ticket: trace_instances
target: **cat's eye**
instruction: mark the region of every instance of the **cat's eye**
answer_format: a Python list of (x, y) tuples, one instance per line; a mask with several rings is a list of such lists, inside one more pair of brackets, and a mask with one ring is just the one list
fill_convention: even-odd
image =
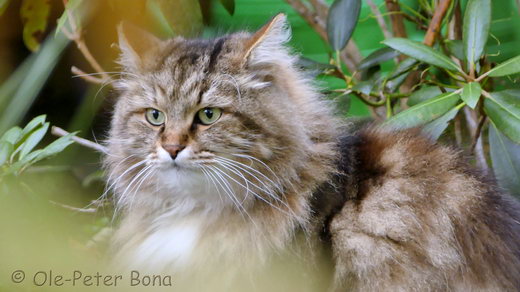
[(147, 108), (145, 114), (146, 120), (151, 124), (155, 126), (159, 126), (165, 123), (165, 117), (164, 113), (156, 109), (152, 108)]
[(209, 125), (214, 123), (221, 117), (222, 113), (221, 109), (208, 107), (209, 108), (204, 108), (198, 111), (197, 116), (200, 122), (205, 125)]

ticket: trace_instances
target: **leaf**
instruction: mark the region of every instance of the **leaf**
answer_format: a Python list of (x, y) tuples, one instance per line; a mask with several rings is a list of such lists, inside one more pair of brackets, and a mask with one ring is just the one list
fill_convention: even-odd
[(510, 75), (515, 74), (520, 72), (520, 56), (516, 56), (516, 57), (510, 59), (498, 65), (486, 73), (490, 76), (493, 77), (498, 77)]
[(308, 58), (303, 57), (299, 57), (297, 61), (297, 65), (301, 68), (305, 70), (313, 71), (317, 71), (317, 75), (328, 69), (332, 69), (336, 68), (333, 65), (329, 64), (320, 63)]
[(488, 38), (491, 20), (491, 0), (469, 0), (467, 4), (464, 16), (463, 29), (463, 46), (468, 68), (470, 68), (479, 60), (483, 53)]
[(407, 105), (411, 107), (424, 101), (440, 95), (442, 94), (442, 92), (439, 87), (433, 86), (423, 86), (422, 88), (416, 91), (408, 98)]
[(151, 19), (163, 34), (169, 37), (176, 35), (179, 35), (191, 37), (197, 36), (203, 30), (202, 14), (199, 1), (187, 0), (180, 0), (176, 1), (166, 0), (147, 0), (146, 7)]
[(464, 104), (462, 104), (450, 110), (439, 118), (425, 125), (422, 130), (423, 133), (428, 136), (435, 140), (437, 140), (448, 126), (450, 121), (455, 117), (460, 109)]
[(62, 53), (70, 41), (62, 33), (55, 37), (48, 37), (38, 52), (31, 55), (27, 61), (12, 75), (23, 76), (14, 85), (16, 87), (9, 96), (9, 100), (5, 106), (0, 106), (0, 134), (13, 126), (19, 123), (26, 114), (44, 85), (48, 77), (52, 74), (53, 70), (59, 60)]
[(4, 13), (8, 6), (10, 2), (10, 0), (0, 0), (0, 16)]
[(46, 29), (50, 10), (50, 0), (23, 0), (21, 7), (20, 15), (24, 26), (23, 31), (23, 39), (25, 44), (30, 51), (35, 51), (39, 49), (40, 44), (44, 37), (44, 33)]
[(386, 121), (384, 124), (393, 128), (408, 128), (418, 126), (429, 122), (440, 117), (451, 109), (459, 102), (460, 96), (455, 92), (450, 93), (445, 93), (432, 99), (420, 103), (399, 113)]
[(24, 137), (31, 132), (36, 128), (45, 124), (46, 116), (47, 115), (41, 115), (34, 118), (26, 125), (22, 131), (21, 135), (22, 139)]
[(484, 108), (486, 113), (499, 130), (516, 143), (520, 143), (520, 97), (511, 95), (507, 92), (500, 92), (491, 93), (491, 98), (485, 98)]
[[(83, 0), (68, 0), (65, 9), (60, 17), (57, 22), (57, 27), (55, 33), (58, 34), (67, 21), (69, 13), (73, 13), (76, 8), (78, 8), (82, 1)], [(74, 23), (78, 26), (79, 26), (79, 23)]]
[(333, 50), (337, 51), (341, 51), (347, 44), (352, 35), (358, 20), (361, 9), (361, 0), (335, 0), (329, 10), (327, 21), (327, 33), (329, 42)]
[(220, 0), (221, 4), (223, 5), (230, 15), (232, 15), (234, 14), (235, 6), (235, 1), (233, 0)]
[(43, 149), (43, 151), (37, 156), (37, 160), (39, 160), (50, 157), (63, 151), (65, 148), (73, 143), (72, 137), (74, 137), (77, 133), (78, 132), (73, 132), (61, 137), (53, 142)]
[(394, 49), (419, 61), (440, 67), (446, 69), (455, 71), (459, 70), (458, 66), (449, 58), (443, 54), (421, 43), (414, 41), (402, 38), (391, 38), (383, 41), (384, 44)]
[(5, 132), (4, 135), (0, 138), (0, 142), (8, 142), (14, 145), (20, 138), (21, 137), (22, 129), (19, 127), (14, 127)]
[(373, 66), (392, 59), (398, 56), (400, 54), (399, 53), (392, 49), (387, 47), (376, 50), (360, 62), (357, 69), (359, 70), (363, 70), (369, 68)]
[(489, 128), (489, 136), (490, 154), (492, 162), (494, 174), (500, 186), (508, 190), (512, 194), (516, 196), (520, 196), (520, 145), (515, 143), (499, 132), (494, 124), (492, 122)]
[(20, 157), (19, 159), (23, 159), (42, 139), (45, 135), (46, 134), (49, 127), (49, 123), (47, 122), (40, 128), (36, 130), (30, 134), (25, 141), (21, 146)]
[(397, 66), (392, 73), (390, 73), (388, 78), (386, 79), (391, 80), (397, 78), (413, 69), (418, 62), (418, 61), (412, 58), (403, 61), (397, 65)]
[(445, 40), (446, 46), (447, 44), (448, 49), (453, 56), (460, 60), (464, 60), (464, 48), (463, 44), (461, 40)]
[(11, 154), (14, 148), (12, 144), (6, 141), (2, 142), (0, 142), (0, 166), (1, 166), (7, 161)]
[(31, 165), (42, 160), (59, 153), (65, 149), (68, 146), (73, 143), (72, 137), (78, 133), (76, 131), (75, 133), (71, 133), (56, 140), (43, 149), (39, 149), (31, 152), (22, 159), (13, 164), (8, 170), (12, 173), (16, 173), (18, 174)]
[(461, 94), (462, 99), (470, 108), (474, 109), (480, 98), (482, 90), (480, 84), (476, 82), (470, 82), (463, 87), (463, 90)]

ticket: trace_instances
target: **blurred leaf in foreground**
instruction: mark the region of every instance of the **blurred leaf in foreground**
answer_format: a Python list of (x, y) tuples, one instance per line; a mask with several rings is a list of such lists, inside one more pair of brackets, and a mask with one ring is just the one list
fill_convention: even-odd
[(31, 51), (35, 51), (39, 49), (40, 44), (44, 37), (44, 33), (46, 29), (50, 10), (50, 0), (23, 0), (20, 12), (21, 19), (24, 26), (23, 33), (23, 39), (25, 44)]

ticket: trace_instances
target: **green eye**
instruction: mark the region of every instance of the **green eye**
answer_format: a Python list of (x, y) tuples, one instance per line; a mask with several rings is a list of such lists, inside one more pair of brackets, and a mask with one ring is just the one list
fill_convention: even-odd
[(207, 125), (209, 125), (214, 123), (220, 118), (222, 113), (220, 108), (204, 108), (200, 110), (199, 110), (197, 114), (198, 118), (202, 124)]
[(146, 111), (145, 116), (147, 121), (151, 124), (155, 126), (159, 126), (165, 123), (165, 117), (164, 113), (156, 109), (152, 108), (147, 108)]

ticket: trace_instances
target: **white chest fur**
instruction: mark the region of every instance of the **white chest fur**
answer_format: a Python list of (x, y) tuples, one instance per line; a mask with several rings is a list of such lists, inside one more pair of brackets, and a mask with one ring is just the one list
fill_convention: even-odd
[(161, 226), (156, 230), (151, 232), (136, 248), (133, 252), (132, 260), (136, 265), (140, 265), (147, 270), (178, 270), (189, 265), (199, 241), (202, 227), (201, 220), (190, 219), (192, 220), (179, 220), (168, 226)]

